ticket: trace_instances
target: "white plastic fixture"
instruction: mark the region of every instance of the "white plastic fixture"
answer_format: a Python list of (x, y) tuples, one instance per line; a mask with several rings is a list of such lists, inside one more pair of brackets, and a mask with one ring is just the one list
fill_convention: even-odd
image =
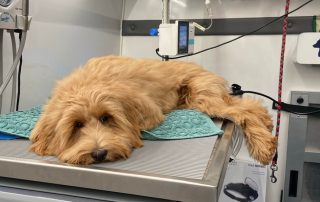
[(312, 32), (308, 33), (303, 33), (299, 35), (297, 45), (297, 49), (296, 62), (300, 64), (308, 64), (319, 65), (320, 63), (320, 33), (318, 32)]
[(160, 24), (159, 29), (159, 53), (162, 55), (167, 55), (171, 56), (185, 54), (193, 53), (194, 49), (194, 35), (195, 29), (193, 24), (185, 21), (177, 21), (173, 24)]

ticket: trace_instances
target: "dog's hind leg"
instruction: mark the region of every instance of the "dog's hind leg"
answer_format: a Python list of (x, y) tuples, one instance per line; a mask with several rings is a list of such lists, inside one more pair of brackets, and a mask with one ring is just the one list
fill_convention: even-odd
[(196, 109), (205, 113), (213, 117), (226, 118), (235, 122), (236, 124), (241, 126), (244, 132), (249, 152), (252, 157), (263, 164), (268, 164), (272, 159), (277, 146), (277, 139), (271, 135), (272, 127), (272, 119), (268, 112), (259, 101), (249, 98), (242, 98), (230, 96), (226, 87), (225, 86), (225, 81), (217, 79), (215, 75), (211, 75), (205, 74), (202, 78), (190, 79), (184, 87), (184, 102), (180, 103), (182, 108)]

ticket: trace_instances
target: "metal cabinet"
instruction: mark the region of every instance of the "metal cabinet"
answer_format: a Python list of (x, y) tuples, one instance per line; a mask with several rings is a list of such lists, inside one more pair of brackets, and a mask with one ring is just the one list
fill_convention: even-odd
[[(283, 198), (285, 202), (298, 202), (302, 201), (307, 202), (320, 201), (320, 113), (312, 115), (300, 115), (290, 114), (288, 136), (286, 169), (284, 191)], [(291, 93), (291, 103), (293, 104), (307, 106), (313, 106), (320, 107), (320, 92), (309, 92), (295, 91)]]

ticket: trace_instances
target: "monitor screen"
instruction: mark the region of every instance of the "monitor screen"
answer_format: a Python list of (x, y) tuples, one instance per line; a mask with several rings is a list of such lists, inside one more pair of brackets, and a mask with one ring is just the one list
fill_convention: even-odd
[(189, 31), (189, 24), (188, 22), (184, 22), (180, 21), (179, 23), (178, 21), (178, 54), (187, 53), (188, 53), (188, 41), (189, 35), (188, 37)]

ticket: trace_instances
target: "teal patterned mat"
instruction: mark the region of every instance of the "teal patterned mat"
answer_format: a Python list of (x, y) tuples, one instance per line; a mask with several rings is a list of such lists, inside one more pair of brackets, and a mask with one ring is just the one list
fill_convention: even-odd
[[(202, 137), (217, 135), (223, 134), (223, 131), (216, 127), (213, 121), (205, 114), (197, 111), (191, 110), (176, 110), (166, 115), (166, 120), (156, 128), (152, 130), (148, 131), (142, 131), (142, 138), (148, 140), (165, 140), (184, 139)], [(42, 107), (38, 106), (24, 111), (13, 112), (8, 114), (0, 115), (0, 140), (12, 139), (21, 138), (28, 138), (30, 134), (42, 111)]]
[(194, 110), (189, 110), (186, 109), (182, 110), (176, 110), (166, 115), (166, 120), (156, 128), (150, 131), (143, 131), (142, 135), (143, 139), (152, 140), (165, 140), (184, 139), (210, 136), (223, 134), (223, 131), (215, 125), (208, 115)]
[(7, 139), (15, 139), (20, 137), (24, 138), (28, 138), (31, 133), (32, 130), (40, 115), (42, 110), (42, 106), (38, 106), (30, 109), (29, 110), (13, 112), (6, 114), (0, 115), (0, 140)]

